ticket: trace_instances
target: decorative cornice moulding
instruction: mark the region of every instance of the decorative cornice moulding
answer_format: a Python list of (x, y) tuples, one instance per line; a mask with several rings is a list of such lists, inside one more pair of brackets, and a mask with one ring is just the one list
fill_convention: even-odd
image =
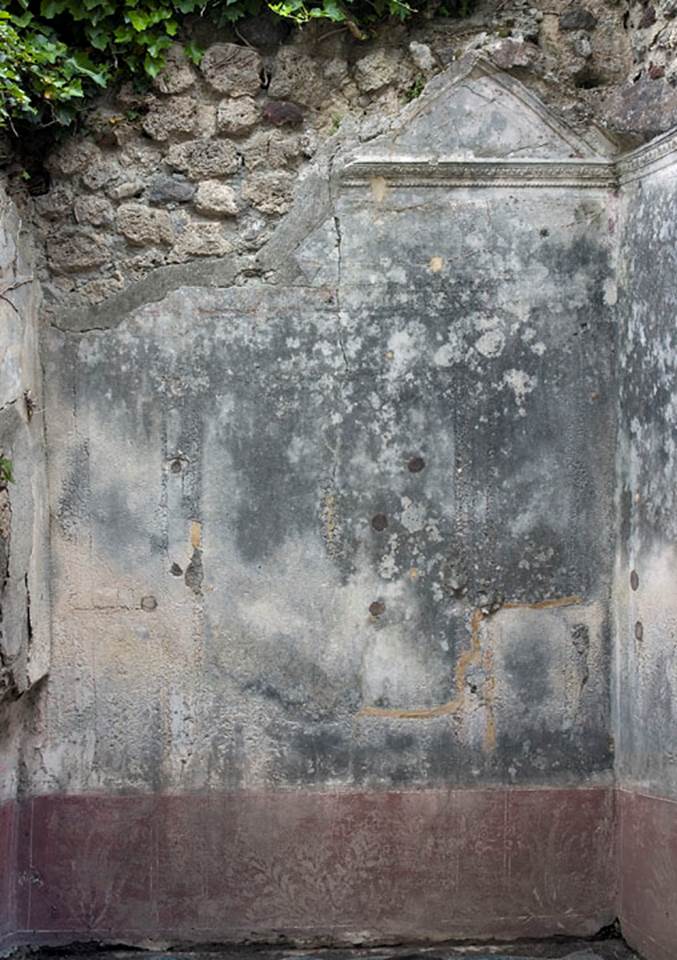
[(677, 163), (677, 128), (673, 128), (664, 134), (626, 154), (619, 158), (616, 164), (618, 178), (621, 185), (639, 179)]
[(608, 189), (617, 185), (614, 164), (605, 160), (552, 160), (456, 159), (441, 157), (416, 157), (408, 156), (380, 157), (356, 158), (347, 164), (342, 173), (343, 185), (350, 187), (365, 186), (380, 178), (396, 186), (495, 187), (576, 187)]
[(379, 178), (394, 186), (425, 187), (517, 187), (614, 189), (677, 163), (677, 127), (652, 141), (614, 160), (600, 159), (522, 159), (474, 158), (462, 159), (446, 157), (403, 155), (380, 156), (373, 154), (355, 158), (349, 161), (341, 172), (342, 184), (348, 187), (365, 187)]

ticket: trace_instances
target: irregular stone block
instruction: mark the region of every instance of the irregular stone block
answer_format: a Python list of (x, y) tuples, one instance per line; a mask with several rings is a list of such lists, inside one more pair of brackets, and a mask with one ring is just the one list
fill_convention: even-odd
[(118, 231), (131, 243), (141, 246), (172, 243), (173, 232), (167, 211), (155, 210), (140, 203), (128, 203), (122, 205), (118, 210), (116, 219)]
[(196, 118), (196, 103), (190, 96), (177, 96), (165, 100), (155, 101), (152, 105), (142, 124), (144, 132), (153, 139), (162, 142), (167, 141), (177, 134), (187, 134), (194, 131)]
[(597, 26), (598, 20), (590, 11), (583, 7), (575, 6), (571, 6), (560, 15), (559, 22), (560, 29), (565, 31), (584, 30), (588, 31), (593, 29)]
[(74, 204), (74, 211), (75, 217), (78, 223), (100, 226), (112, 223), (113, 219), (113, 208), (110, 202), (103, 197), (89, 196), (77, 198)]
[(222, 216), (236, 216), (238, 211), (235, 191), (229, 186), (214, 180), (201, 182), (198, 186), (195, 201), (195, 206), (198, 211), (204, 214)]
[(195, 256), (219, 256), (224, 255), (232, 251), (232, 243), (224, 236), (222, 226), (217, 223), (191, 223), (179, 236), (172, 250), (171, 261), (180, 262)]
[(289, 174), (281, 172), (256, 174), (249, 177), (245, 183), (243, 190), (244, 197), (257, 209), (265, 213), (278, 215), (287, 211), (290, 207), (293, 193), (293, 179)]
[(151, 181), (147, 193), (147, 197), (150, 203), (165, 204), (186, 203), (193, 199), (196, 189), (195, 184), (177, 177), (158, 175)]
[(198, 139), (179, 144), (171, 148), (167, 157), (167, 162), (169, 166), (185, 174), (191, 179), (196, 180), (229, 175), (235, 173), (238, 168), (239, 163), (237, 150), (233, 144), (226, 140), (216, 141), (205, 139)]
[(677, 123), (677, 90), (666, 83), (642, 77), (636, 83), (628, 84), (611, 95), (605, 103), (603, 108), (609, 126), (620, 133), (632, 134), (643, 139), (648, 139), (669, 129)]
[(56, 274), (67, 274), (90, 270), (107, 261), (108, 251), (105, 241), (95, 233), (74, 230), (70, 228), (66, 228), (56, 234), (47, 241), (47, 260), (52, 271)]
[(303, 112), (299, 106), (292, 102), (288, 101), (273, 101), (268, 102), (264, 108), (263, 114), (265, 119), (276, 126), (292, 125), (298, 125), (303, 123)]
[(211, 46), (206, 52), (200, 65), (202, 73), (211, 87), (219, 92), (226, 93), (233, 97), (256, 94), (260, 90), (261, 82), (262, 60), (258, 53), (252, 48), (229, 43), (219, 43)]
[(325, 100), (326, 84), (318, 62), (295, 47), (283, 47), (276, 57), (272, 70), (272, 76), (268, 91), (272, 99), (289, 99), (305, 105), (319, 105)]
[(174, 44), (167, 53), (165, 66), (153, 81), (154, 88), (163, 94), (174, 94), (183, 92), (191, 87), (195, 81), (195, 75), (191, 66), (187, 60), (183, 46), (179, 44)]
[[(391, 83), (400, 78), (402, 59), (402, 54), (396, 49), (380, 48), (372, 51), (358, 61), (355, 67), (355, 80), (361, 92), (366, 93), (375, 91)], [(402, 77), (403, 80), (408, 79), (409, 71), (407, 77)]]
[(259, 119), (259, 112), (255, 100), (247, 95), (239, 98), (222, 100), (218, 107), (216, 118), (217, 129), (221, 133), (229, 135), (236, 135), (245, 133), (255, 126)]

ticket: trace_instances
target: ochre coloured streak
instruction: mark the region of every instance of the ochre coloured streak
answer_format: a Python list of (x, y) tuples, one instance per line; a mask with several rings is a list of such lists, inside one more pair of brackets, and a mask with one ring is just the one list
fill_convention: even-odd
[[(483, 613), (479, 608), (474, 608), (470, 620), (470, 647), (460, 655), (456, 670), (456, 694), (454, 698), (438, 706), (405, 709), (368, 706), (362, 708), (357, 712), (357, 717), (378, 717), (398, 719), (426, 719), (455, 714), (462, 710), (465, 704), (466, 692), (466, 679), (469, 668), (480, 663), (482, 658), (480, 638), (480, 625), (484, 619), (488, 619), (492, 615)], [(490, 750), (495, 747), (496, 737), (495, 722), (491, 705), (495, 688), (495, 679), (490, 674), (492, 663), (492, 656), (488, 650), (485, 659), (485, 668), (488, 672), (485, 687), (489, 693), (486, 704), (489, 716), (485, 736), (485, 749)], [(583, 600), (577, 595), (528, 603), (515, 601), (504, 603), (500, 609), (515, 609), (522, 608), (539, 610), (581, 604)]]

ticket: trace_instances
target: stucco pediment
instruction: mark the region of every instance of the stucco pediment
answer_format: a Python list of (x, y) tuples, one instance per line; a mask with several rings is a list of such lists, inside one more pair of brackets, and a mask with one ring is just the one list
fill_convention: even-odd
[(525, 159), (540, 160), (609, 160), (616, 151), (615, 146), (600, 130), (594, 129), (581, 136), (552, 113), (517, 80), (499, 71), (481, 57), (465, 58), (428, 84), (424, 93), (407, 108), (389, 131), (366, 144), (359, 150), (359, 158), (394, 156), (421, 156), (451, 160), (495, 159), (517, 161)]

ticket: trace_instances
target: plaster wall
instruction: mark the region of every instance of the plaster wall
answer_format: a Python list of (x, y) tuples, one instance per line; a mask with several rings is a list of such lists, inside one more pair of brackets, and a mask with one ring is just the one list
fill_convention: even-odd
[(675, 403), (677, 283), (675, 279), (677, 227), (677, 161), (673, 137), (660, 146), (660, 155), (642, 175), (624, 184), (624, 229), (619, 283), (621, 290), (619, 373), (620, 414), (618, 464), (620, 534), (615, 579), (617, 617), (616, 732), (616, 761), (619, 781), (621, 818), (622, 916), (627, 936), (650, 958), (672, 957), (677, 936), (677, 704), (677, 604), (674, 587), (677, 564), (675, 549), (675, 441), (677, 425)]
[[(613, 146), (598, 132), (575, 134), (513, 81), (473, 58), (429, 82), (423, 96), (377, 130), (345, 126), (299, 175), (295, 203), (254, 260), (237, 254), (159, 267), (95, 307), (50, 303), (41, 345), (49, 491), (50, 610), (40, 609), (55, 643), (14, 614), (13, 648), (21, 692), (7, 697), (2, 758), (9, 757), (6, 818), (5, 930), (30, 943), (101, 939), (368, 941), (593, 934), (617, 916), (620, 872), (622, 919), (650, 959), (668, 956), (674, 851), (669, 602), (671, 502), (663, 478), (672, 467), (669, 266), (662, 258), (674, 218), (669, 151), (613, 165)], [(36, 541), (47, 529), (41, 431), (25, 391), (39, 390), (34, 301), (11, 309), (21, 320), (4, 357), (20, 350), (8, 440), (17, 471), (33, 457), (17, 539), (33, 606)], [(621, 533), (615, 527), (614, 483), (619, 489)], [(636, 620), (657, 639), (648, 649)]]
[(10, 462), (15, 482), (0, 482), (0, 946), (13, 931), (15, 923), (15, 876), (18, 835), (17, 797), (25, 783), (24, 742), (36, 687), (48, 671), (50, 647), (49, 624), (46, 480), (43, 430), (41, 376), (37, 346), (38, 286), (33, 277), (33, 251), (19, 212), (0, 181), (0, 455)]
[(615, 422), (613, 351), (614, 263), (618, 224), (605, 155), (550, 116), (518, 85), (471, 61), (437, 79), (379, 138), (335, 137), (298, 186), (298, 202), (247, 274), (235, 258), (166, 267), (96, 309), (53, 312), (44, 342), (50, 504), (54, 651), (28, 775), (31, 798), (21, 809), (22, 877), (38, 877), (18, 898), (18, 926), (27, 940), (167, 936), (196, 940), (273, 938), (367, 940), (593, 933), (614, 918), (614, 806), (609, 683)]

